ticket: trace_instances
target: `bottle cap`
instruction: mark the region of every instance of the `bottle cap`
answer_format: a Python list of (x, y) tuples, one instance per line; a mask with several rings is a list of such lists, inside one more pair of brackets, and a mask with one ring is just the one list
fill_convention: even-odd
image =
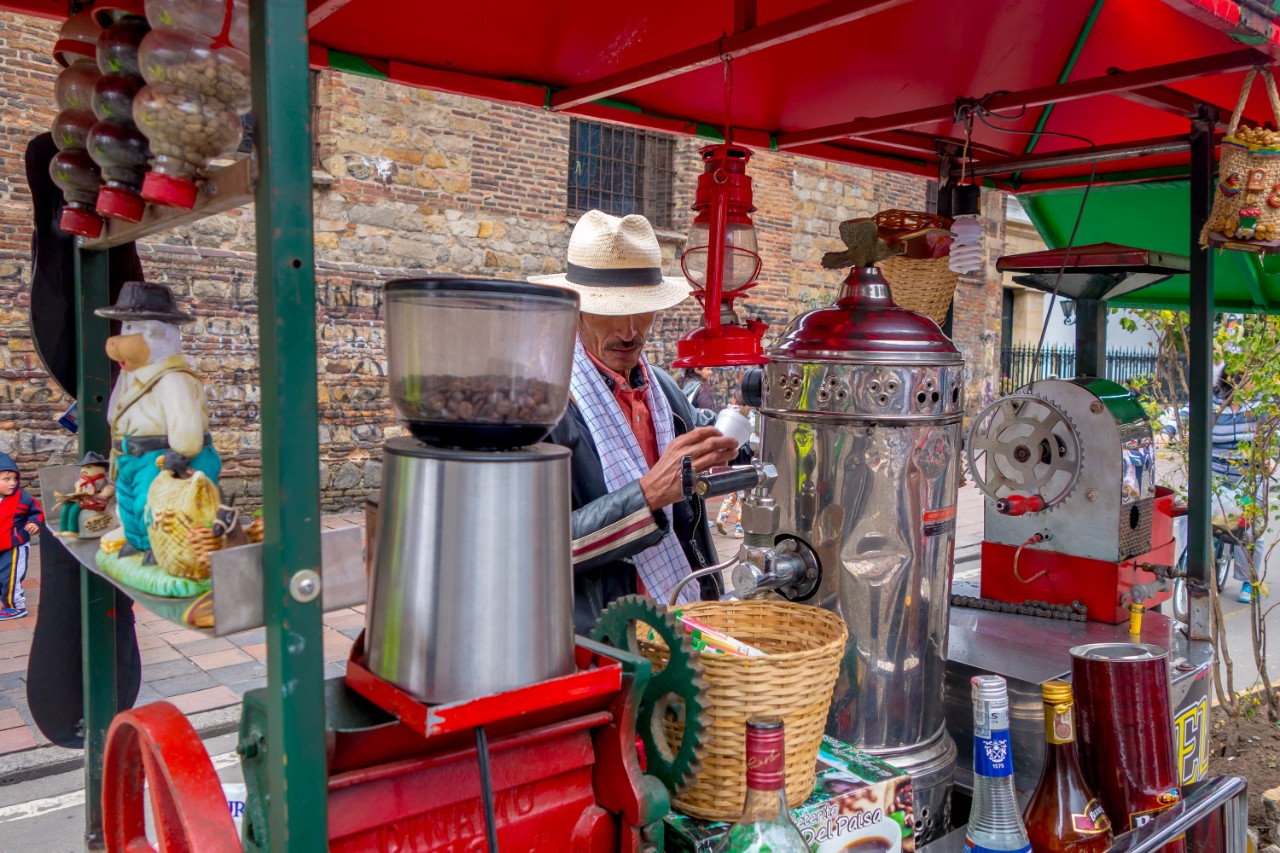
[(146, 209), (146, 204), (140, 196), (126, 188), (106, 186), (101, 189), (97, 198), (96, 205), (98, 212), (107, 217), (133, 223), (140, 222)]
[(1070, 683), (1059, 680), (1051, 680), (1041, 685), (1044, 704), (1056, 705), (1073, 703), (1073, 693)]
[(746, 736), (747, 787), (756, 790), (779, 790), (785, 788), (785, 756), (784, 723), (780, 717), (756, 717), (748, 720)]
[(142, 188), (142, 196), (146, 201), (159, 205), (187, 209), (192, 209), (198, 197), (198, 187), (190, 180), (153, 171), (146, 175)]
[(1006, 681), (1002, 677), (991, 675), (979, 675), (971, 678), (974, 700), (978, 701), (1008, 705)]
[(93, 239), (101, 235), (103, 224), (102, 220), (94, 213), (84, 209), (68, 206), (63, 209), (59, 224), (62, 230), (70, 234)]

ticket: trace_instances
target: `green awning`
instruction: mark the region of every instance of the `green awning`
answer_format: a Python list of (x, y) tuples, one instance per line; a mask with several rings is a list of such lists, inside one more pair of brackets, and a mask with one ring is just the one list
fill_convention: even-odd
[[(1089, 192), (1088, 201), (1074, 244), (1078, 246), (1107, 242), (1183, 255), (1202, 250), (1189, 244), (1189, 185), (1185, 180), (1122, 185), (1096, 186)], [(1280, 313), (1280, 255), (1261, 256), (1238, 252), (1219, 252), (1214, 262), (1215, 305), (1219, 311), (1247, 313)], [(1079, 211), (1083, 190), (1075, 188), (1020, 195), (1019, 200), (1049, 248), (1064, 248)], [(1177, 276), (1107, 302), (1110, 306), (1185, 310), (1189, 307), (1189, 276)]]

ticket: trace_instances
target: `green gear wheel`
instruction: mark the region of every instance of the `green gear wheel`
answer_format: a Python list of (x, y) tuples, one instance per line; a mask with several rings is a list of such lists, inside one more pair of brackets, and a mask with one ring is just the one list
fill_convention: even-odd
[[(648, 774), (657, 777), (674, 797), (692, 785), (700, 769), (706, 746), (704, 736), (709, 726), (707, 688), (700, 661), (694, 656), (691, 640), (673, 615), (651, 598), (629, 594), (616, 600), (604, 610), (591, 634), (592, 639), (634, 654), (641, 654), (635, 628), (637, 623), (648, 625), (665, 642), (670, 652), (668, 664), (653, 676), (643, 693), (637, 715), (637, 730), (646, 752)], [(672, 749), (662, 723), (669, 713), (683, 718), (683, 729), (678, 748)]]

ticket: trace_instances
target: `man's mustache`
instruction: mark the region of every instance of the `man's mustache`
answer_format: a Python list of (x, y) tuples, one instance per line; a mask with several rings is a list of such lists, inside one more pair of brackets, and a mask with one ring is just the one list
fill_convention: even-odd
[(642, 344), (642, 339), (635, 339), (630, 341), (616, 341), (609, 344), (606, 348), (609, 349), (623, 350), (636, 348)]

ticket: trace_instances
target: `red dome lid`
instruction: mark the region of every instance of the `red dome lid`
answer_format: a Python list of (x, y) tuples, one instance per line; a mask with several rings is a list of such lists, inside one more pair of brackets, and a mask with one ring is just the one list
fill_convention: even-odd
[(62, 210), (59, 224), (62, 230), (71, 234), (92, 239), (102, 236), (103, 220), (93, 212), (76, 207), (68, 206)]
[(140, 222), (145, 212), (146, 203), (139, 195), (125, 188), (108, 186), (101, 189), (96, 200), (96, 207), (99, 213), (105, 216), (131, 223)]
[(795, 360), (854, 361), (865, 360), (888, 361), (896, 357), (927, 358), (948, 364), (963, 361), (958, 350), (935, 322), (923, 315), (899, 307), (892, 299), (888, 284), (879, 269), (873, 267), (853, 268), (843, 284), (839, 299), (833, 306), (810, 311), (795, 318), (768, 354), (771, 360)]
[(146, 174), (141, 191), (142, 198), (146, 201), (161, 206), (185, 209), (192, 209), (198, 199), (199, 191), (195, 183), (186, 179), (153, 171)]

